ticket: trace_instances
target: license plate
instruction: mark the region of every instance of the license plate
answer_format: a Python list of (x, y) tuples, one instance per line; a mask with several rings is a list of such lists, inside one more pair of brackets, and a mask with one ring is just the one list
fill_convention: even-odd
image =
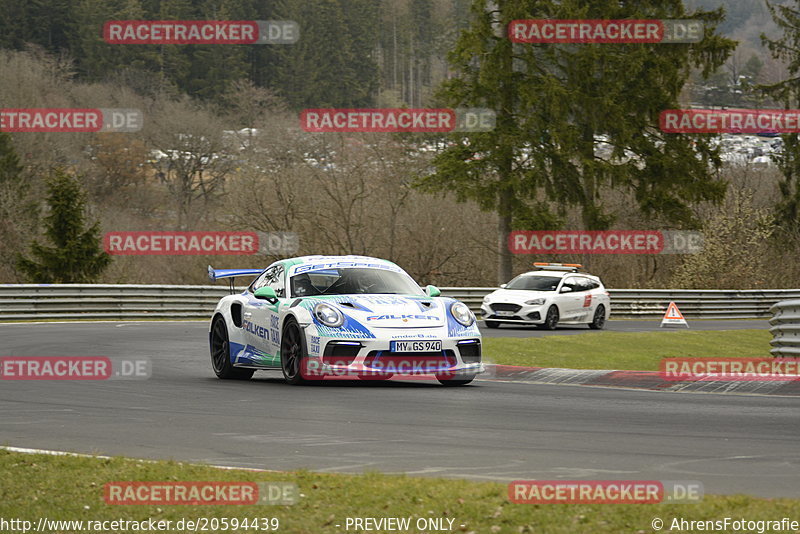
[(437, 352), (442, 350), (442, 340), (420, 340), (416, 341), (390, 341), (390, 352)]
[(502, 317), (509, 317), (514, 316), (514, 312), (510, 311), (499, 311), (495, 312), (496, 315)]

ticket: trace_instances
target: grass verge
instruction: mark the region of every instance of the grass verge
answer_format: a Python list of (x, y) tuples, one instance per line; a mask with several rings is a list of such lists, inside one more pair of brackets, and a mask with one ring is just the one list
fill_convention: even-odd
[[(143, 462), (120, 458), (105, 459), (18, 453), (0, 450), (0, 518), (8, 520), (14, 518), (37, 522), (39, 517), (55, 520), (179, 520), (183, 518), (238, 518), (277, 517), (281, 523), (278, 532), (297, 534), (344, 533), (346, 517), (410, 517), (412, 526), (418, 518), (454, 518), (452, 533), (589, 533), (652, 532), (651, 522), (657, 517), (665, 522), (665, 532), (675, 517), (690, 520), (717, 520), (728, 517), (756, 520), (778, 520), (783, 517), (800, 519), (800, 499), (763, 499), (744, 496), (706, 496), (701, 503), (676, 505), (625, 505), (621, 504), (573, 505), (565, 504), (533, 505), (509, 503), (506, 484), (374, 474), (356, 475), (339, 475), (305, 472), (265, 473), (219, 470), (211, 467), (170, 462)], [(102, 497), (104, 483), (116, 481), (214, 481), (294, 482), (300, 486), (301, 502), (292, 506), (115, 506), (105, 504)], [(257, 532), (240, 529), (227, 532)], [(61, 533), (73, 532), (69, 530), (50, 530)], [(421, 532), (413, 528), (404, 532)]]
[(483, 338), (483, 351), (485, 360), (498, 364), (526, 366), (590, 369), (637, 370), (658, 370), (660, 359), (668, 357), (769, 357), (771, 333), (762, 329), (721, 331), (673, 331), (634, 333), (624, 332), (602, 332), (533, 338)]

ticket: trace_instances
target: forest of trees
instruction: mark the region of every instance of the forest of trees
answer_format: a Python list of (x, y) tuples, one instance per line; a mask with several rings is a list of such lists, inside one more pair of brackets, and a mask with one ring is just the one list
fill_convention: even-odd
[[(231, 84), (244, 78), (282, 98), (293, 110), (305, 107), (353, 107), (405, 105), (418, 106), (428, 101), (436, 84), (446, 75), (445, 55), (455, 41), (457, 33), (468, 21), (469, 0), (280, 0), (267, 2), (257, 0), (7, 0), (0, 0), (0, 49), (23, 50), (32, 43), (55, 55), (66, 54), (73, 58), (77, 78), (90, 82), (116, 80), (143, 94), (167, 91), (219, 102)], [(99, 38), (103, 23), (109, 20), (294, 20), (302, 29), (303, 38), (294, 46), (174, 46), (141, 45), (120, 47), (106, 44)]]
[[(221, 103), (222, 96), (231, 84), (244, 78), (282, 98), (293, 109), (316, 107), (422, 106), (430, 103), (437, 85), (448, 76), (447, 53), (454, 46), (458, 34), (468, 23), (471, 0), (280, 0), (272, 2), (245, 0), (0, 0), (0, 48), (22, 50), (33, 44), (53, 54), (73, 57), (76, 76), (85, 81), (117, 80), (143, 94), (167, 90)], [(707, 81), (695, 76), (691, 98), (703, 105), (744, 105), (756, 96), (751, 87), (759, 83), (775, 83), (784, 73), (780, 62), (775, 62), (761, 45), (760, 33), (775, 34), (778, 30), (762, 0), (686, 0), (687, 9), (724, 7), (726, 16), (719, 28), (720, 32), (741, 42), (736, 54)], [(140, 20), (293, 20), (299, 23), (305, 37), (295, 46), (167, 46), (145, 45), (117, 47), (103, 43), (98, 37), (106, 20)]]
[[(730, 1), (732, 19), (715, 10), (701, 14), (713, 30), (704, 43), (656, 54), (645, 46), (541, 47), (512, 47), (497, 33), (487, 0), (30, 0), (0, 0), (0, 107), (117, 107), (143, 110), (146, 126), (137, 133), (0, 133), (0, 282), (29, 282), (31, 269), (21, 269), (18, 257), (47, 235), (49, 181), (59, 172), (75, 178), (85, 193), (87, 224), (107, 231), (164, 230), (217, 230), (290, 231), (300, 235), (300, 253), (365, 254), (396, 260), (424, 284), (492, 286), (501, 278), (527, 269), (534, 258), (498, 251), (498, 229), (695, 229), (707, 232), (705, 253), (691, 256), (622, 256), (542, 257), (535, 260), (583, 262), (613, 287), (776, 287), (797, 285), (799, 232), (775, 216), (797, 217), (797, 159), (769, 167), (722, 165), (709, 137), (663, 136), (653, 130), (660, 109), (681, 104), (752, 106), (786, 100), (758, 87), (787, 79), (788, 67), (756, 38), (739, 44), (721, 35), (721, 28), (748, 36), (761, 11)], [(500, 111), (495, 133), (446, 136), (403, 134), (308, 134), (298, 127), (297, 111), (307, 107), (421, 107), (433, 105), (491, 107)], [(301, 40), (297, 44), (261, 46), (107, 45), (100, 36), (104, 21), (136, 19), (294, 20), (301, 26)], [(111, 283), (204, 283), (205, 266), (216, 257), (115, 257), (99, 281)], [(682, 1), (641, 0), (622, 6), (617, 2), (596, 3), (596, 18), (653, 13), (667, 19), (685, 13)], [(555, 18), (576, 3), (506, 0), (501, 15), (525, 17), (532, 6)], [(598, 135), (614, 145), (612, 159), (602, 161), (593, 154)], [(235, 258), (239, 267), (265, 265), (272, 257)], [(698, 1), (685, 4), (711, 10), (720, 2)], [(777, 24), (759, 28), (780, 34)], [(602, 62), (605, 74), (592, 73)]]

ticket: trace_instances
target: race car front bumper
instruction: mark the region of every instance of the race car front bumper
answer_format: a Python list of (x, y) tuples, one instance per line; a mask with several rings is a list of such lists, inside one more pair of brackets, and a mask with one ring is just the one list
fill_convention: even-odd
[(546, 305), (523, 305), (508, 303), (498, 303), (482, 304), (480, 310), (481, 317), (485, 320), (499, 322), (503, 322), (525, 324), (543, 324), (546, 316), (545, 309)]
[[(362, 339), (358, 340), (346, 339), (323, 338), (317, 354), (310, 350), (305, 371), (304, 378), (389, 376), (394, 375), (411, 376), (432, 375), (438, 377), (474, 376), (485, 371), (482, 359), (480, 338), (471, 337), (460, 339), (442, 339), (442, 351), (426, 352), (391, 352), (391, 339)], [(408, 338), (400, 334), (399, 338)]]

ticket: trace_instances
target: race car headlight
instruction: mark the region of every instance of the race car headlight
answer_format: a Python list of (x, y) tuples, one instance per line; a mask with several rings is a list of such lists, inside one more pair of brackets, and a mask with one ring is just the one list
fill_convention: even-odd
[(544, 304), (546, 299), (544, 298), (536, 298), (538, 299), (533, 299), (525, 302), (526, 305), (540, 305)]
[(341, 326), (344, 321), (344, 316), (337, 308), (325, 303), (318, 303), (314, 308), (314, 315), (320, 322), (326, 326), (334, 328)]
[(450, 309), (452, 316), (461, 324), (465, 326), (469, 326), (473, 324), (475, 320), (475, 317), (466, 305), (460, 302), (455, 302), (457, 303), (453, 303)]

